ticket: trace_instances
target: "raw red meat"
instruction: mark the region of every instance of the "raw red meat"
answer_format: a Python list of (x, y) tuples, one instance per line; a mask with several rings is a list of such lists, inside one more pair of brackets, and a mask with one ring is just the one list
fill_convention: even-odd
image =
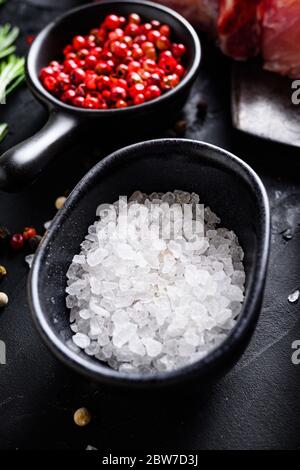
[(160, 1), (156, 1), (176, 10), (184, 16), (195, 25), (204, 31), (212, 35), (215, 35), (219, 9), (219, 0), (168, 0)]
[(264, 67), (268, 70), (272, 71), (295, 78), (300, 78), (300, 0), (264, 0), (262, 3), (263, 29), (262, 42), (262, 52), (265, 63)]
[(244, 60), (250, 57), (256, 56), (260, 52), (261, 38), (261, 24), (258, 15), (258, 10), (261, 0), (220, 0), (220, 13), (218, 21), (218, 32), (221, 48), (224, 53), (237, 60)]

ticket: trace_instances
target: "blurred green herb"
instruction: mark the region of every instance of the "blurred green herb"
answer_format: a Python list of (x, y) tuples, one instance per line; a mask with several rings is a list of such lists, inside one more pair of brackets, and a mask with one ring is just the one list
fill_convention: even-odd
[(25, 76), (25, 62), (24, 58), (18, 57), (14, 55), (9, 55), (8, 59), (0, 62), (0, 103), (5, 103), (6, 96), (10, 93), (24, 80)]
[(5, 122), (4, 124), (0, 124), (0, 143), (2, 142), (7, 134), (8, 130), (8, 126)]
[(0, 26), (0, 59), (2, 59), (6, 57), (14, 52), (16, 48), (14, 44), (19, 34), (19, 28), (15, 27), (11, 27), (11, 25), (10, 24), (6, 24), (2, 26)]
[[(15, 42), (19, 34), (19, 28), (13, 27), (9, 24), (6, 24), (0, 27), (0, 105), (6, 103), (6, 97), (25, 79), (25, 62), (24, 58), (15, 56), (14, 53), (16, 49)], [(3, 141), (8, 131), (8, 127), (6, 123), (0, 124), (0, 142)], [(5, 0), (0, 0), (0, 6), (5, 3)]]

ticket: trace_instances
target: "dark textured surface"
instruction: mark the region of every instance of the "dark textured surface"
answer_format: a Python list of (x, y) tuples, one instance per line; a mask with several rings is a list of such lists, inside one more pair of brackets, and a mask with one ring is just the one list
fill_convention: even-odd
[[(0, 448), (33, 448), (82, 449), (91, 444), (101, 449), (105, 448), (166, 450), (239, 448), (284, 449), (300, 447), (300, 366), (294, 366), (291, 361), (291, 343), (300, 338), (299, 304), (290, 305), (287, 300), (287, 295), (300, 286), (300, 176), (299, 151), (242, 135), (232, 130), (229, 113), (229, 64), (210, 45), (204, 44), (205, 61), (198, 81), (184, 112), (189, 124), (187, 137), (208, 141), (229, 149), (249, 162), (263, 179), (267, 188), (273, 212), (272, 247), (264, 306), (255, 334), (249, 348), (235, 368), (218, 385), (202, 396), (185, 397), (179, 394), (160, 401), (128, 394), (114, 395), (82, 379), (65, 368), (46, 350), (32, 324), (26, 298), (27, 269), (23, 261), (24, 254), (12, 255), (0, 253), (0, 262), (6, 265), (9, 275), (0, 288), (8, 293), (10, 302), (6, 309), (0, 312), (0, 338), (7, 343), (7, 366), (0, 366)], [(97, 159), (127, 142), (115, 138), (113, 147), (108, 136), (104, 136), (95, 145), (87, 138), (78, 146), (59, 158), (38, 182), (24, 193), (15, 195), (0, 194), (1, 223), (17, 231), (25, 225), (34, 224), (39, 228), (55, 214), (54, 199), (66, 190), (71, 188)], [(10, 122), (10, 134), (0, 148), (0, 152), (35, 132), (45, 120), (45, 113), (24, 87), (12, 97), (6, 106), (0, 109), (1, 119)], [(64, 2), (23, 1), (10, 0), (0, 11), (1, 22), (9, 20), (21, 26), (20, 48), (26, 49), (25, 36), (36, 32), (63, 9)], [(90, 426), (84, 429), (77, 428), (72, 421), (73, 410), (80, 406), (87, 406), (95, 416)], [(208, 102), (208, 113), (205, 120), (196, 116), (196, 104), (200, 97)], [(281, 232), (288, 228), (292, 229), (293, 237), (289, 242), (284, 239)], [(135, 136), (131, 141), (141, 140), (141, 136)], [(112, 129), (112, 137), (118, 130)]]

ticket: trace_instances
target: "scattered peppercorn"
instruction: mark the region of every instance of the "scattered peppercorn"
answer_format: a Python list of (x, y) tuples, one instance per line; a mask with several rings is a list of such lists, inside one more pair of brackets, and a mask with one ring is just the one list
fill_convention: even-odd
[(7, 294), (3, 293), (5, 292), (0, 292), (0, 306), (1, 308), (7, 305), (8, 303), (8, 298)]
[(35, 39), (36, 36), (34, 35), (27, 35), (26, 40), (27, 44), (30, 45), (32, 44)]
[(82, 407), (75, 411), (74, 416), (74, 421), (77, 426), (83, 427), (89, 424), (91, 420), (91, 415), (88, 409), (84, 407)]
[(0, 241), (3, 245), (4, 244), (9, 241), (10, 237), (10, 233), (8, 229), (5, 227), (0, 227)]
[(64, 204), (66, 200), (66, 197), (62, 196), (60, 197), (58, 197), (55, 202), (55, 206), (57, 210), (61, 209)]
[(155, 20), (148, 23), (143, 23), (139, 15), (132, 13), (126, 18), (113, 14), (108, 15), (101, 24), (99, 28), (95, 28), (86, 36), (77, 35), (63, 50), (64, 59), (60, 62), (54, 61), (40, 70), (40, 80), (46, 89), (62, 101), (70, 105), (83, 108), (103, 110), (114, 108), (120, 109), (128, 106), (139, 105), (158, 97), (177, 86), (185, 74), (184, 57), (186, 53), (186, 45), (172, 42), (171, 36), (172, 32), (170, 27)]
[(0, 266), (0, 279), (2, 279), (7, 275), (7, 271), (5, 267), (1, 265)]
[(42, 237), (39, 235), (37, 235), (29, 239), (29, 245), (32, 251), (35, 252), (37, 249), (41, 241)]
[(180, 120), (178, 121), (177, 121), (174, 127), (176, 134), (181, 136), (185, 134), (187, 129), (187, 122), (184, 120)]
[(24, 239), (22, 234), (17, 233), (12, 236), (10, 240), (10, 244), (11, 248), (15, 250), (16, 251), (20, 250), (23, 247), (24, 243)]
[(24, 240), (28, 240), (33, 237), (37, 235), (36, 229), (33, 227), (25, 227), (23, 232), (23, 236)]

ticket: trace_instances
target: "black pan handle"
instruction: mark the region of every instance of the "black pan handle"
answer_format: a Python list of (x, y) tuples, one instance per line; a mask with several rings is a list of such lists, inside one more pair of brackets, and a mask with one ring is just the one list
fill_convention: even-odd
[(0, 158), (0, 189), (8, 191), (15, 191), (20, 190), (27, 184), (34, 180), (55, 156), (65, 148), (78, 128), (78, 119), (71, 114), (56, 111), (52, 111), (46, 124), (38, 133), (28, 139), (5, 152)]

